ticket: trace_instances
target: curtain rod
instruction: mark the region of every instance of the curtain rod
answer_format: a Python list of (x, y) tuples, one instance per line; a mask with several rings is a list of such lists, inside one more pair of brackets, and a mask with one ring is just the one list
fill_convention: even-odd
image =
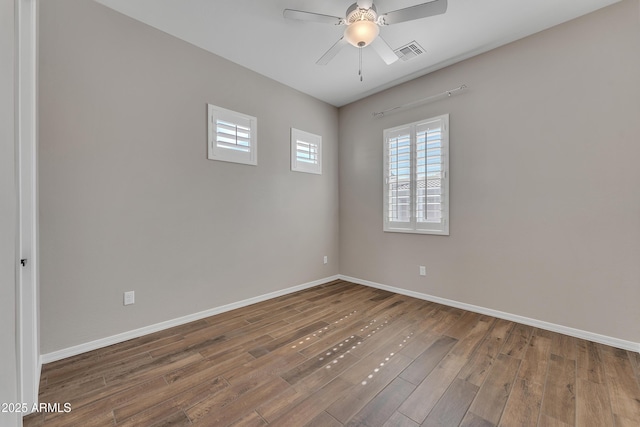
[(416, 106), (437, 100), (445, 96), (449, 97), (455, 94), (468, 88), (466, 84), (462, 84), (462, 85), (456, 88), (448, 90), (438, 94), (432, 95), (428, 97), (422, 99), (398, 106), (393, 107), (380, 112), (374, 112), (373, 115), (375, 117), (384, 116), (384, 115), (397, 110)]

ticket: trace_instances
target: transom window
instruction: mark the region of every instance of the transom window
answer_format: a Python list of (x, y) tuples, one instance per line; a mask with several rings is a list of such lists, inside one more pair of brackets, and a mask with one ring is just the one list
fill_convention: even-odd
[(291, 171), (302, 172), (317, 174), (322, 174), (322, 137), (314, 134), (293, 128), (291, 128)]
[(209, 104), (208, 105), (208, 159), (253, 165), (257, 165), (257, 118), (239, 113)]

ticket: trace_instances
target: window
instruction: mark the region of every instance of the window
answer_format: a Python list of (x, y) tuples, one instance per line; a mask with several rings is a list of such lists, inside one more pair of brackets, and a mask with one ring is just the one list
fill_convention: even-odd
[(384, 130), (384, 231), (449, 235), (448, 218), (449, 207), (448, 162), (448, 114), (437, 117), (389, 129)]
[(212, 105), (208, 103), (208, 158), (212, 160), (217, 160), (238, 163), (253, 165), (257, 165), (257, 118)]
[(291, 170), (293, 171), (317, 174), (322, 174), (322, 138), (321, 136), (302, 131), (297, 129), (291, 128)]

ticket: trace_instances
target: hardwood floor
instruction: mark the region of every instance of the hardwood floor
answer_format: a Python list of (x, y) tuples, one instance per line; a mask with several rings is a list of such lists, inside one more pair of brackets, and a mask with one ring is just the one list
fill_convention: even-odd
[(36, 413), (25, 418), (25, 426), (219, 426), (421, 426), (640, 426), (640, 355), (626, 351), (503, 320), (340, 281), (320, 286), (45, 365), (43, 369), (40, 393), (41, 402), (72, 404), (70, 413)]

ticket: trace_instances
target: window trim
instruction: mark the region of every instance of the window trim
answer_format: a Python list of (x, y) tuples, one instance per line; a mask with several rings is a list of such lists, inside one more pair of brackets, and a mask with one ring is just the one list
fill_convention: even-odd
[[(319, 135), (293, 128), (291, 128), (291, 170), (295, 172), (301, 172), (322, 175), (322, 137)], [(298, 140), (317, 146), (317, 163), (309, 163), (298, 160)]]
[[(220, 107), (211, 104), (207, 104), (208, 120), (208, 159), (250, 165), (257, 165), (258, 144), (257, 143), (257, 118)], [(217, 124), (218, 120), (223, 120), (237, 125), (243, 122), (249, 122), (249, 148), (248, 152), (238, 151), (221, 147), (217, 143)]]
[[(449, 114), (442, 115), (383, 130), (383, 232), (390, 232), (409, 233), (418, 234), (449, 235), (449, 202), (450, 198), (449, 177)], [(435, 227), (429, 227), (429, 223), (418, 223), (416, 219), (416, 201), (417, 155), (416, 130), (419, 126), (440, 120), (442, 128), (442, 157), (443, 175), (441, 179), (442, 197), (442, 221)], [(389, 139), (393, 133), (397, 133), (406, 129), (410, 135), (410, 222), (395, 222), (389, 221), (389, 186), (388, 182), (389, 158)]]

